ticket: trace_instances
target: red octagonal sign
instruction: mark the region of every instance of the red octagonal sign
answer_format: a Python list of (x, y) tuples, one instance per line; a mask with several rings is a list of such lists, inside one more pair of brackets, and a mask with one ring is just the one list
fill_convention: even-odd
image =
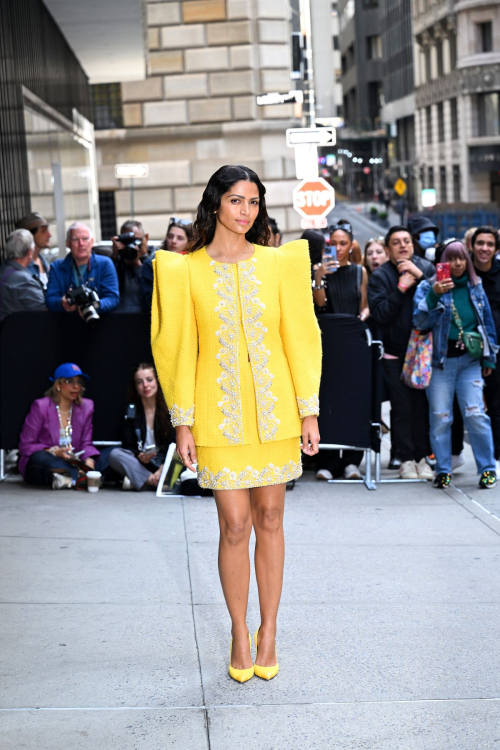
[(335, 191), (322, 177), (304, 180), (293, 190), (293, 207), (303, 218), (321, 218), (326, 216), (335, 206)]

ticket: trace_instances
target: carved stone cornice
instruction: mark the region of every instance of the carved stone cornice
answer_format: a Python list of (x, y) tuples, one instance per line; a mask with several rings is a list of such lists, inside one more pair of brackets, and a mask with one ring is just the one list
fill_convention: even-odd
[(415, 96), (416, 108), (418, 109), (459, 96), (462, 92), (460, 82), (461, 80), (460, 71), (455, 70), (451, 73), (434, 80), (416, 89)]
[(432, 81), (416, 89), (415, 94), (415, 105), (417, 109), (441, 102), (458, 96), (486, 92), (500, 89), (500, 64), (486, 66), (480, 66), (463, 69), (457, 69), (447, 75)]

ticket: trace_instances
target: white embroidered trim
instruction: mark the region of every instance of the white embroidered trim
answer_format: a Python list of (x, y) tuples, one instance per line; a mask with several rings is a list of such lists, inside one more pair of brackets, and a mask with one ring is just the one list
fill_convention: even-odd
[(198, 483), (200, 487), (205, 488), (219, 490), (251, 488), (285, 483), (301, 476), (302, 472), (301, 462), (295, 462), (291, 460), (282, 467), (277, 467), (270, 463), (260, 471), (249, 466), (239, 474), (230, 470), (229, 468), (225, 468), (215, 474), (205, 467), (198, 473)]
[(185, 410), (174, 403), (170, 411), (171, 424), (175, 427), (185, 425), (192, 427), (194, 424), (194, 415), (195, 405), (191, 406), (189, 409)]
[(312, 415), (319, 416), (319, 400), (317, 395), (313, 395), (310, 399), (305, 399), (297, 397), (297, 403), (299, 411), (299, 415), (301, 419), (306, 418), (304, 417)]
[(265, 305), (257, 296), (258, 288), (261, 283), (254, 274), (256, 259), (238, 265), (240, 276), (240, 296), (243, 315), (243, 323), (253, 374), (257, 405), (259, 433), (262, 442), (272, 441), (276, 434), (280, 421), (273, 413), (277, 399), (272, 393), (271, 388), (274, 376), (267, 368), (270, 352), (265, 346), (264, 337), (268, 330), (260, 321)]
[(232, 264), (221, 264), (212, 260), (210, 264), (219, 278), (214, 284), (214, 289), (221, 300), (215, 309), (223, 323), (215, 333), (222, 348), (216, 355), (223, 372), (216, 380), (224, 394), (223, 399), (217, 403), (225, 417), (219, 427), (224, 435), (232, 445), (243, 444), (243, 431), (238, 360), (238, 347), (239, 319), (236, 292), (236, 286), (232, 268)]

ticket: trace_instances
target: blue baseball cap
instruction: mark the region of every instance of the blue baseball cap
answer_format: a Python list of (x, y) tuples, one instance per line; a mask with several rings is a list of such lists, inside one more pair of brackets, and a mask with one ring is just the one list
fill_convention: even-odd
[(82, 377), (87, 381), (90, 379), (89, 376), (82, 372), (81, 368), (77, 365), (73, 363), (64, 363), (56, 368), (52, 377), (48, 379), (53, 382), (60, 378), (72, 378), (77, 376)]

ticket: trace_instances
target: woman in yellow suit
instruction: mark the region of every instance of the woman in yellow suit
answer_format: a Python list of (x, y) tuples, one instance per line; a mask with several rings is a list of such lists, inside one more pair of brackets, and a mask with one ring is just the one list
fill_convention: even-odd
[[(213, 489), (220, 523), (219, 568), (222, 587), (232, 622), (232, 635), (229, 674), (241, 683), (256, 675), (269, 680), (277, 674), (276, 623), (282, 586), (284, 559), (283, 518), (286, 482), (301, 476), (300, 435), (304, 454), (313, 455), (318, 452), (319, 434), (317, 421), (322, 342), (313, 307), (308, 242), (292, 241), (279, 248), (267, 247), (270, 235), (265, 200), (265, 189), (256, 173), (243, 166), (224, 166), (211, 177), (203, 193), (187, 256), (161, 251), (154, 256), (155, 278), (152, 312), (152, 346), (158, 374), (176, 432), (177, 450), (185, 466), (198, 472), (199, 486)], [(262, 622), (255, 635), (256, 659), (252, 665), (250, 636), (246, 622), (250, 573), (249, 540), (253, 525), (256, 537), (255, 565)]]

